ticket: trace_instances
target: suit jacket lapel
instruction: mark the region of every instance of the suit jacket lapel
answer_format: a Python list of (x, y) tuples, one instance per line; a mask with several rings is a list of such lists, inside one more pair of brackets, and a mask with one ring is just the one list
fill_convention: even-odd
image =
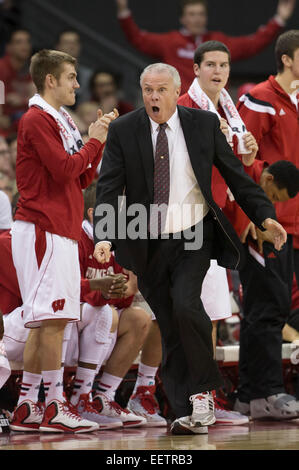
[[(137, 138), (139, 146), (144, 168), (148, 189), (151, 200), (153, 197), (154, 173), (154, 164), (153, 147), (152, 143), (150, 122), (145, 110), (144, 108), (137, 125)], [(138, 175), (135, 176), (138, 177)]]

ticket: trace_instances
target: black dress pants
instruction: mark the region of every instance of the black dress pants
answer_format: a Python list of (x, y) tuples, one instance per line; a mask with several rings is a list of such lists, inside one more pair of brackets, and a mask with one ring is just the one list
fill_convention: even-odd
[(276, 251), (271, 243), (263, 243), (263, 251), (265, 266), (262, 266), (248, 251), (246, 264), (240, 272), (240, 278), (243, 289), (243, 312), (244, 316), (241, 321), (240, 342), (239, 373), (239, 381), (238, 396), (240, 401), (248, 403), (253, 399), (264, 398), (285, 391), (283, 380), (281, 348), (282, 348), (282, 330), (289, 316), (291, 301), (291, 291), (293, 272), (293, 254), (292, 239), (289, 235), (287, 242), (280, 252)]
[(203, 244), (201, 249), (189, 251), (185, 249), (185, 239), (150, 240), (148, 267), (144, 275), (138, 278), (140, 291), (147, 301), (155, 314), (161, 331), (163, 354), (161, 369), (161, 376), (166, 393), (173, 411), (177, 417), (186, 416), (192, 414), (192, 407), (188, 398), (194, 394), (219, 388), (222, 382), (216, 362), (213, 358), (212, 331), (212, 324), (204, 309), (200, 296), (202, 283), (210, 264), (213, 235), (213, 220), (209, 217), (205, 217), (203, 224)]

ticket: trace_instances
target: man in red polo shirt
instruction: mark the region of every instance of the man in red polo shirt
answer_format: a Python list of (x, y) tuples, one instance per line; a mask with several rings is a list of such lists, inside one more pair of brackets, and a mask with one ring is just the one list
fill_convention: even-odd
[(252, 57), (267, 47), (278, 35), (293, 12), (295, 5), (295, 0), (279, 0), (275, 17), (269, 21), (267, 25), (260, 27), (256, 33), (246, 36), (232, 37), (218, 31), (207, 31), (207, 0), (183, 0), (180, 19), (182, 29), (163, 33), (153, 33), (142, 30), (135, 23), (128, 6), (128, 0), (117, 0), (118, 16), (122, 30), (130, 43), (141, 52), (175, 67), (179, 71), (182, 82), (182, 93), (186, 92), (193, 79), (193, 73), (192, 69), (194, 52), (201, 43), (211, 40), (217, 40), (222, 42), (231, 50), (232, 62)]

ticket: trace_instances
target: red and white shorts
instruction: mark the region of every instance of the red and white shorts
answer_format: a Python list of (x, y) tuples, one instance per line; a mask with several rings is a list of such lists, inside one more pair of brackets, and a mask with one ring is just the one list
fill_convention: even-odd
[(61, 319), (72, 321), (80, 321), (80, 271), (78, 251), (78, 245), (76, 241), (40, 230), (35, 224), (18, 220), (13, 223), (12, 230), (12, 255), (17, 274), (19, 286), (23, 302), (23, 318), (25, 327), (32, 328), (39, 327), (42, 320)]
[(3, 339), (5, 346), (6, 353), (9, 361), (14, 362), (23, 363), (23, 355), (26, 342), (29, 334), (29, 330), (24, 327), (22, 316), (23, 306), (18, 307), (10, 313), (3, 316), (4, 328), (4, 334)]

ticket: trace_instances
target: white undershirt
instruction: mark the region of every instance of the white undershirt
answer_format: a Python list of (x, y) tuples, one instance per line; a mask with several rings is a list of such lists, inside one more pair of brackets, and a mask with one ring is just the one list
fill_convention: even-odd
[[(176, 233), (187, 229), (200, 222), (209, 210), (208, 206), (203, 196), (194, 173), (190, 160), (177, 109), (167, 122), (166, 134), (168, 139), (170, 172), (170, 191), (168, 208), (165, 226), (163, 233)], [(155, 153), (157, 137), (159, 130), (159, 125), (150, 118), (151, 128), (151, 134), (154, 152)], [(198, 158), (201, 158), (199, 153)]]

